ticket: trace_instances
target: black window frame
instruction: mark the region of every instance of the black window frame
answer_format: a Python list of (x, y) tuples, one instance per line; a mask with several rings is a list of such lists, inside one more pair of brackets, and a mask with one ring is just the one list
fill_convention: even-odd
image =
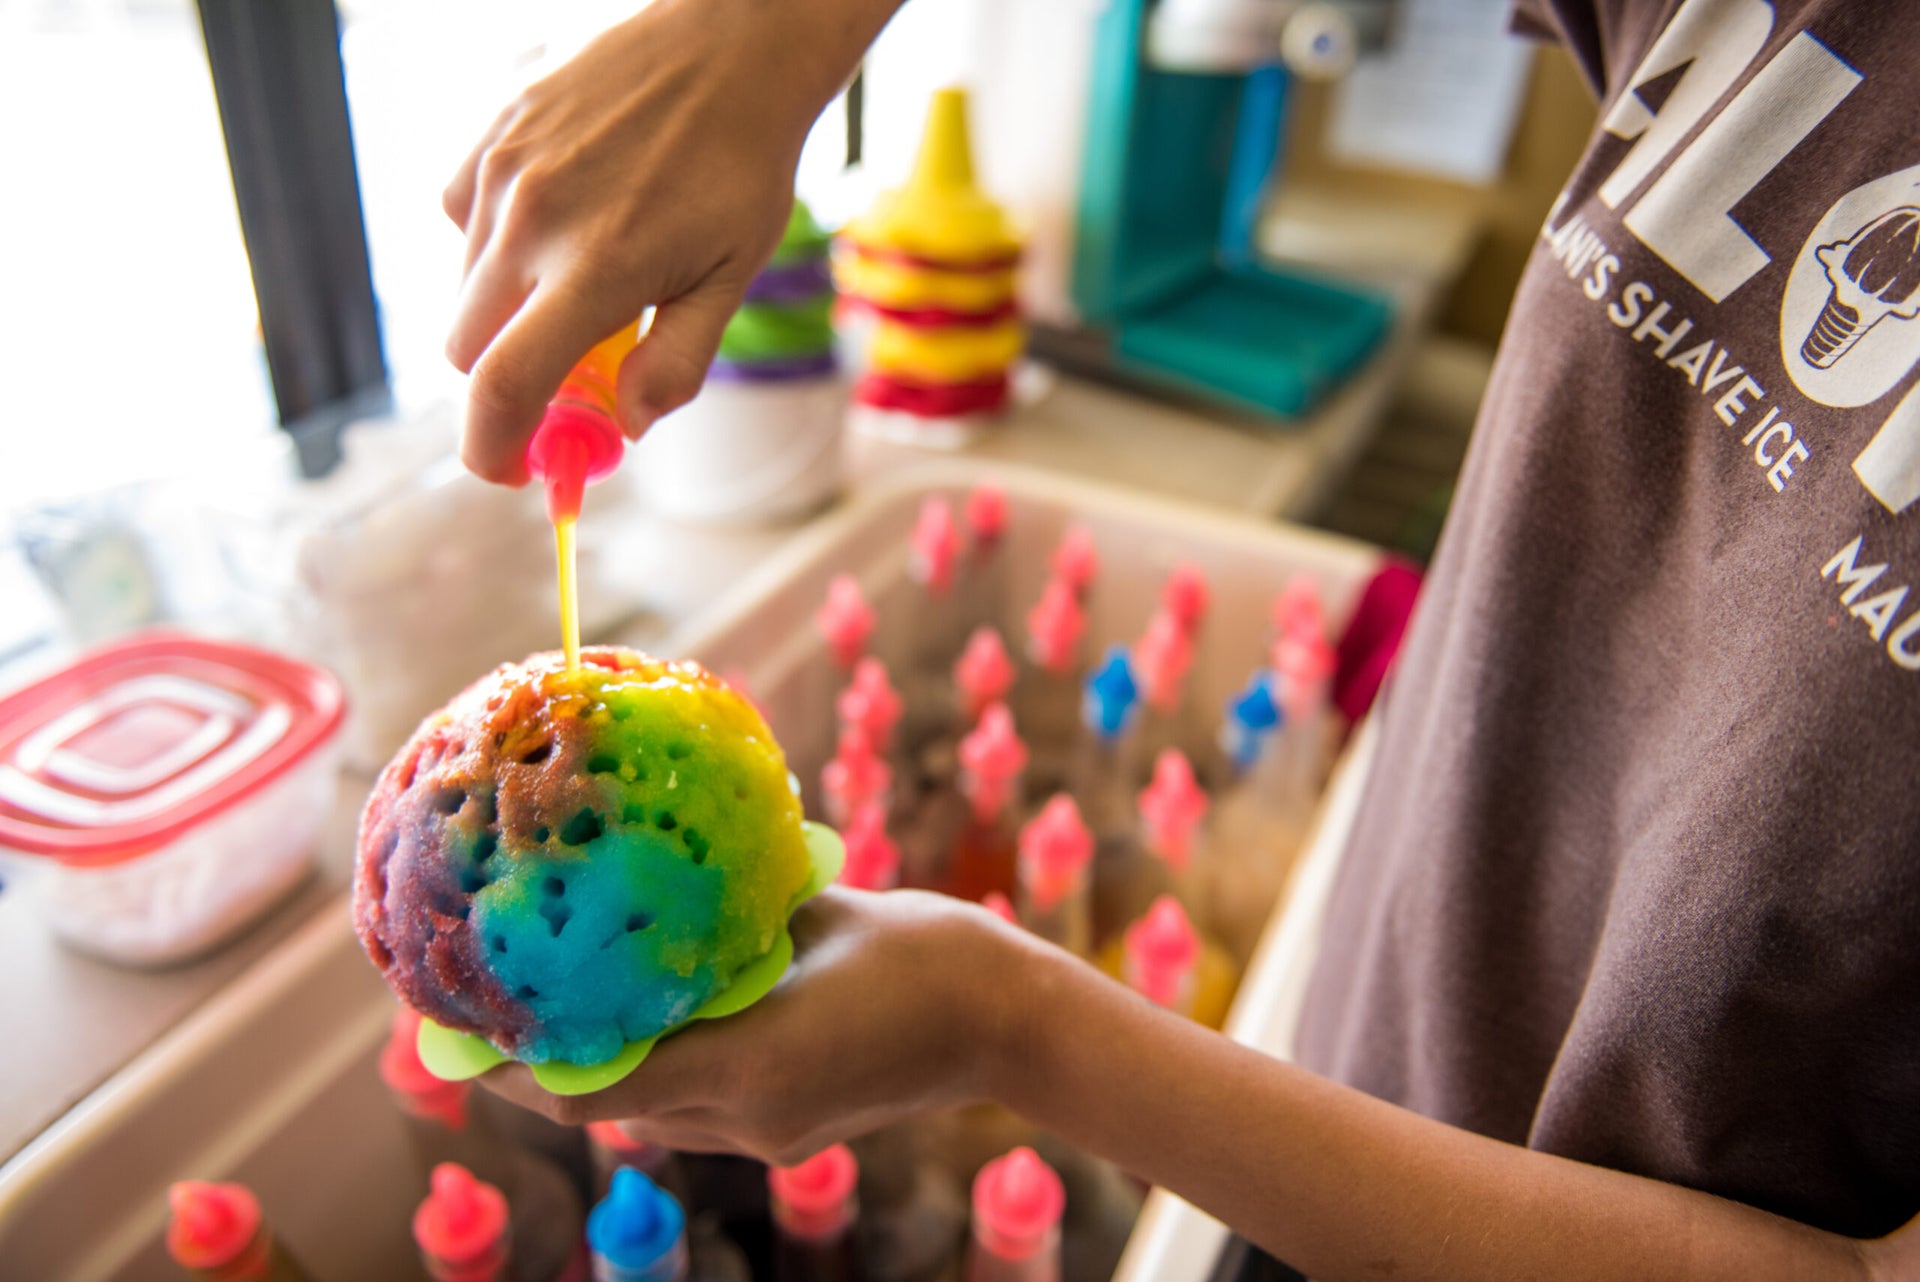
[(337, 462), (339, 430), (348, 422), (388, 410), (392, 399), (370, 263), (340, 47), (340, 19), (334, 0), (196, 0), (256, 297), (265, 353), (280, 424), (294, 437), (304, 475), (321, 476)]

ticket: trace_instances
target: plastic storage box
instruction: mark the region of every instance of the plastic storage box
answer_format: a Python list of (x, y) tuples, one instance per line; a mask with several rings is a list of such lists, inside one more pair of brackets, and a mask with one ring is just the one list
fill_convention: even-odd
[(249, 647), (173, 634), (151, 634), (106, 646), (0, 701), (0, 854), (7, 877), (66, 942), (103, 957), (144, 966), (174, 962), (211, 948), (246, 926), (305, 875), (336, 788), (338, 761), (335, 745), (344, 707), (339, 684), (325, 671)]
[[(425, 1186), (410, 1157), (402, 1123), (379, 1081), (374, 1061), (389, 1024), (393, 1000), (358, 948), (344, 896), (163, 1039), (0, 1169), (0, 1254), (7, 1276), (126, 1282), (169, 1276), (161, 1243), (167, 1183), (179, 1178), (238, 1179), (252, 1186), (283, 1239), (320, 1279), (418, 1279), (406, 1221)], [(830, 703), (841, 682), (811, 621), (834, 573), (854, 573), (881, 616), (871, 649), (892, 662), (908, 642), (908, 538), (926, 496), (942, 493), (960, 501), (981, 480), (1002, 485), (1010, 502), (1000, 623), (1010, 639), (1024, 637), (1024, 615), (1041, 589), (1050, 552), (1070, 523), (1085, 525), (1097, 543), (1105, 568), (1090, 603), (1087, 651), (1140, 634), (1167, 570), (1183, 560), (1206, 570), (1214, 595), (1194, 671), (1195, 696), (1217, 708), (1263, 657), (1272, 596), (1295, 573), (1314, 574), (1324, 592), (1330, 620), (1340, 624), (1378, 561), (1377, 551), (1349, 540), (1037, 474), (953, 464), (867, 496), (805, 530), (678, 634), (648, 648), (693, 657), (744, 683), (767, 712), (818, 815), (814, 784), (834, 742)], [(1249, 977), (1250, 996), (1267, 991)]]

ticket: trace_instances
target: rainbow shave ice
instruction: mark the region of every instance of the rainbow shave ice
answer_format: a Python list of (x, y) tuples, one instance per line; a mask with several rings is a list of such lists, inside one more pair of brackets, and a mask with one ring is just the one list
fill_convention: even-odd
[(426, 720), (382, 774), (361, 817), (354, 899), (355, 926), (369, 955), (404, 1002), (446, 1028), (476, 1034), (517, 1060), (592, 1065), (684, 1021), (772, 948), (810, 875), (800, 809), (780, 747), (751, 703), (702, 668), (616, 648), (588, 648), (574, 674), (555, 653), (499, 668)]

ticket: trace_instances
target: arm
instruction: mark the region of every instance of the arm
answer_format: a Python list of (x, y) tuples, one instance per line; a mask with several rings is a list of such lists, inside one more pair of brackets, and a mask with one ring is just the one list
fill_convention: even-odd
[(1270, 1058), (1150, 1005), (1082, 963), (968, 906), (930, 895), (828, 892), (795, 918), (802, 957), (774, 995), (742, 1016), (674, 1035), (627, 1081), (598, 1095), (562, 1100), (541, 1093), (518, 1065), (494, 1070), (484, 1081), (506, 1095), (567, 1122), (621, 1117), (638, 1136), (685, 1149), (734, 1149), (785, 1162), (925, 1108), (995, 1097), (1039, 1126), (1199, 1205), (1313, 1278), (1516, 1279), (1791, 1279), (1795, 1282), (1887, 1282), (1920, 1264), (1914, 1228), (1864, 1244), (1696, 1191), (1540, 1153), (1448, 1127)]
[(630, 437), (696, 394), (728, 320), (778, 241), (790, 210), (793, 174), (806, 133), (890, 16), (898, 0), (660, 0), (603, 34), (555, 73), (533, 85), (500, 115), (445, 191), (444, 208), (467, 237), (465, 280), (447, 346), (449, 360), (472, 376), (462, 448), (467, 465), (487, 480), (524, 483), (524, 448), (542, 410), (574, 363), (594, 344), (657, 305), (652, 330), (621, 368), (618, 401)]
[[(1038, 1000), (1069, 1013), (1069, 1036), (1035, 1035), (1000, 1078), (1000, 1093), (1022, 1114), (1205, 1208), (1299, 1270), (1320, 1279), (1380, 1276), (1444, 1279), (1772, 1279), (1832, 1282), (1871, 1278), (1862, 1244), (1707, 1194), (1502, 1143), (1448, 1126), (1316, 1077), (1148, 1006), (1063, 959), (1052, 959)], [(1121, 1045), (1139, 1048), (1121, 1064), (1101, 1048)]]

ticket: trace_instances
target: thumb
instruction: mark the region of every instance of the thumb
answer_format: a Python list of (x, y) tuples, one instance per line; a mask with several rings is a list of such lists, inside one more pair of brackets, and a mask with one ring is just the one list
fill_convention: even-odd
[(627, 356), (620, 371), (618, 395), (622, 418), (629, 435), (637, 439), (655, 420), (690, 401), (698, 393), (720, 344), (723, 331), (744, 297), (744, 288), (709, 280), (683, 296), (659, 305), (645, 339)]

